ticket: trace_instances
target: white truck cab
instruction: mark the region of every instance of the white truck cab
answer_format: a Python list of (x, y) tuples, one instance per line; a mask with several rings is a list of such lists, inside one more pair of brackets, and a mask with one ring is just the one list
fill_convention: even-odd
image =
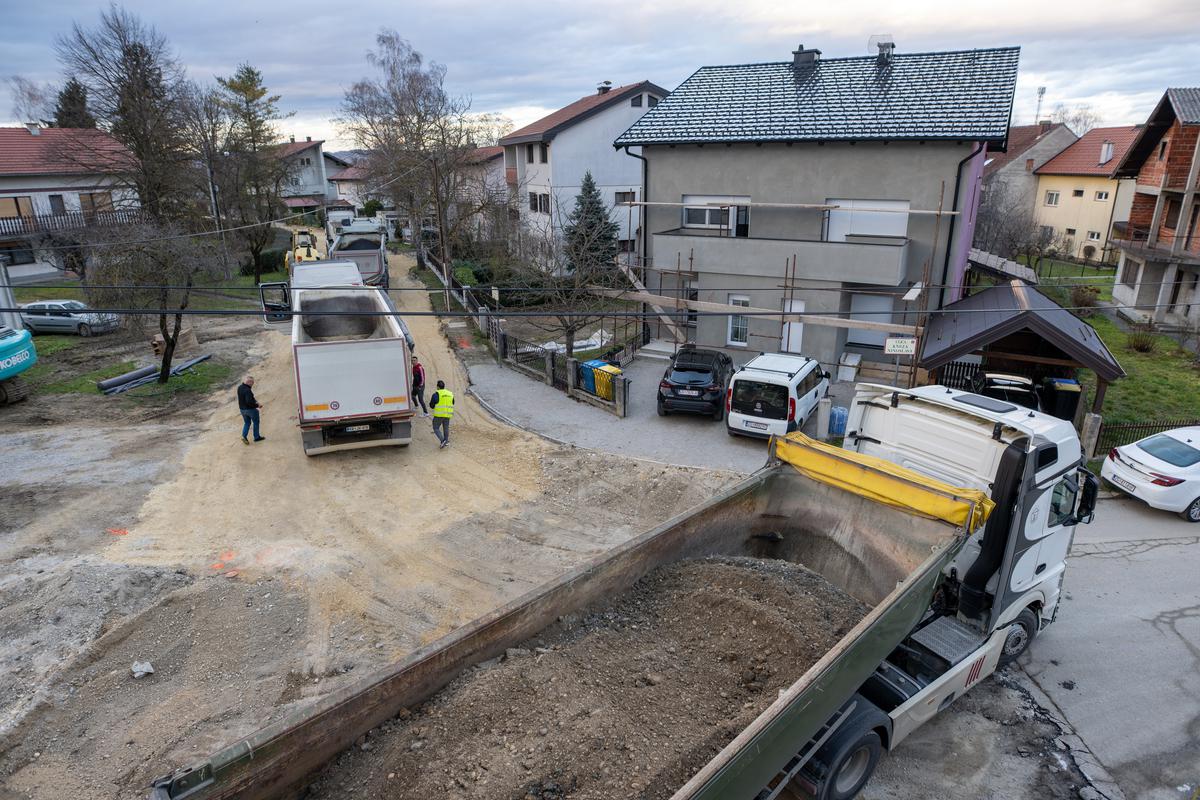
[(727, 427), (728, 434), (764, 438), (780, 436), (799, 429), (816, 409), (818, 401), (828, 392), (830, 374), (815, 360), (805, 356), (786, 353), (762, 354), (755, 357), (737, 370), (731, 378), (726, 397)]

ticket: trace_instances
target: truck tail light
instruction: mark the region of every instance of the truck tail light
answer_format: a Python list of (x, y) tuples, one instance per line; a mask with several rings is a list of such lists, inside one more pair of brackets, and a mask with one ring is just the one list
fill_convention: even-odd
[(1169, 487), (1178, 485), (1182, 483), (1183, 479), (1152, 472), (1150, 473), (1153, 477), (1152, 484)]
[(788, 419), (789, 422), (794, 421), (795, 417), (796, 407), (796, 402), (794, 398), (789, 398)]
[(726, 409), (727, 413), (731, 411), (731, 407), (732, 387), (728, 387), (726, 394)]

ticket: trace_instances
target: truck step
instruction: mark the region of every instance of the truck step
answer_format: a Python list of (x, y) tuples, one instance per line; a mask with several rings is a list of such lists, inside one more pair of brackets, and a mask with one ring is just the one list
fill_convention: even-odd
[(984, 637), (979, 631), (951, 616), (941, 616), (912, 635), (913, 640), (953, 665), (964, 659), (973, 652), (982, 644)]

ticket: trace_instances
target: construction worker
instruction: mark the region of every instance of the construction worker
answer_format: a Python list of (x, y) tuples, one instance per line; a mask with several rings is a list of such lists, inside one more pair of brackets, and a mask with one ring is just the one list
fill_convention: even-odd
[(266, 437), (260, 436), (260, 409), (264, 406), (256, 400), (252, 390), (255, 381), (252, 376), (246, 376), (242, 384), (238, 385), (237, 396), (240, 413), (243, 419), (242, 438), (243, 443), (249, 445), (250, 441), (247, 436), (253, 426), (254, 442), (264, 441)]
[(439, 448), (445, 448), (449, 443), (449, 425), (454, 409), (454, 397), (452, 392), (446, 389), (444, 381), (438, 380), (436, 384), (437, 389), (430, 398), (430, 404), (433, 416), (433, 430), (440, 443)]
[(419, 401), (424, 416), (429, 418), (429, 413), (424, 396), (425, 386), (425, 369), (418, 359), (414, 354), (412, 366), (412, 375), (413, 393)]

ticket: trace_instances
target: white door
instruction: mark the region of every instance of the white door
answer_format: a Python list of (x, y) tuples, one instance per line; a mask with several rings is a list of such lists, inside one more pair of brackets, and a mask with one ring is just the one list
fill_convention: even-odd
[[(784, 322), (780, 348), (781, 352), (802, 354), (803, 322)], [(805, 300), (788, 300), (784, 299), (784, 312), (789, 313), (803, 313), (805, 309)]]

